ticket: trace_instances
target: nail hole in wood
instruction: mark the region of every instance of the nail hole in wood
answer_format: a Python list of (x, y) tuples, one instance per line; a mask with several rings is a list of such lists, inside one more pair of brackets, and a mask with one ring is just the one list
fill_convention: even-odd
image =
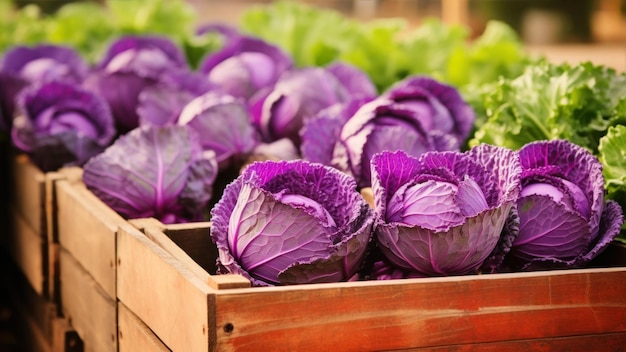
[(232, 333), (234, 329), (234, 325), (231, 323), (226, 323), (223, 328), (224, 332), (228, 333)]

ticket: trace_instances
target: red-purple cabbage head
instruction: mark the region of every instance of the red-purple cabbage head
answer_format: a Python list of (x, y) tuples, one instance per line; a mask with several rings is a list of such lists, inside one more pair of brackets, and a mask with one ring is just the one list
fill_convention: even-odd
[[(392, 151), (401, 150), (412, 156), (417, 156), (430, 151), (458, 151), (472, 126), (475, 116), (472, 109), (461, 97), (455, 88), (425, 77), (410, 77), (397, 84), (380, 97), (364, 105), (349, 118), (341, 128), (338, 138), (325, 142), (333, 145), (333, 159), (330, 164), (354, 176), (361, 187), (367, 187), (371, 185), (370, 161), (374, 155), (383, 151)], [(329, 125), (321, 129), (328, 129)]]
[(207, 56), (202, 62), (199, 70), (206, 75), (209, 81), (217, 86), (223, 91), (231, 95), (248, 100), (261, 91), (272, 87), (283, 73), (292, 68), (293, 64), (291, 57), (280, 48), (261, 39), (245, 36), (239, 36), (234, 38), (220, 50)]
[[(335, 104), (348, 102), (354, 99), (362, 99), (374, 97), (376, 93), (375, 88), (365, 73), (344, 64), (337, 64), (328, 68), (310, 67), (292, 70), (282, 75), (272, 90), (264, 97), (255, 102), (251, 109), (254, 121), (260, 131), (264, 141), (272, 141), (282, 138), (290, 138), (298, 147), (300, 144), (300, 132), (306, 120), (310, 119), (322, 110)], [(354, 82), (366, 82), (370, 85), (364, 85), (359, 89), (351, 90), (355, 86)]]
[(604, 181), (601, 164), (597, 158), (584, 148), (565, 140), (531, 142), (518, 150), (523, 170), (522, 177), (522, 189), (517, 204), (520, 220), (520, 229), (507, 260), (514, 269), (531, 270), (556, 268), (583, 267), (603, 250), (619, 232), (624, 220), (622, 209), (617, 202), (604, 200)]
[(355, 279), (372, 236), (373, 212), (357, 191), (355, 180), (335, 169), (319, 164), (297, 160), (276, 162), (270, 161), (252, 163), (233, 183), (227, 186), (222, 197), (212, 211), (212, 224), (211, 235), (218, 248), (219, 256), (218, 263), (219, 273), (234, 273), (243, 275), (251, 280), (254, 285), (261, 286), (346, 281)]
[(14, 114), (15, 102), (18, 93), (28, 85), (56, 80), (79, 84), (86, 78), (90, 65), (72, 48), (58, 45), (42, 44), (35, 46), (16, 46), (6, 51), (0, 60), (0, 116), (4, 117), (0, 122), (0, 130), (10, 131)]
[(133, 130), (117, 139), (114, 144), (98, 155), (89, 160), (84, 167), (83, 180), (88, 189), (106, 204), (127, 219), (155, 217), (165, 224), (205, 220), (206, 207), (212, 195), (214, 182), (217, 174), (217, 162), (213, 151), (203, 151), (196, 133), (187, 127), (174, 125), (162, 126), (146, 125)]
[(120, 133), (125, 133), (139, 126), (139, 117), (137, 113), (140, 93), (146, 88), (157, 84), (171, 70), (189, 69), (181, 48), (168, 38), (157, 36), (126, 36), (118, 39), (110, 45), (102, 61), (97, 65), (97, 70), (88, 76), (85, 82), (85, 86), (103, 96), (111, 106), (112, 112)]
[(497, 248), (505, 225), (519, 195), (521, 167), (516, 153), (505, 148), (486, 145), (480, 145), (464, 153), (456, 152), (429, 152), (417, 157), (409, 156), (404, 151), (383, 152), (373, 157), (372, 171), (376, 221), (375, 239), (381, 251), (391, 264), (403, 270), (427, 276), (463, 275), (476, 272)]
[(12, 131), (13, 144), (26, 153), (30, 154), (35, 164), (39, 166), (43, 171), (52, 171), (67, 165), (83, 165), (88, 159), (104, 150), (112, 141), (116, 133), (112, 116), (108, 105), (101, 97), (74, 84), (58, 81), (53, 81), (41, 84), (35, 84), (23, 90), (17, 98), (18, 105)]

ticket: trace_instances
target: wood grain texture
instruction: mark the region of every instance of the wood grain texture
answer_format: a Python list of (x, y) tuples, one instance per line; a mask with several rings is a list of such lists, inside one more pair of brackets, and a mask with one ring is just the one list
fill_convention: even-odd
[(15, 208), (12, 212), (13, 226), (13, 235), (7, 245), (9, 253), (28, 280), (33, 289), (41, 296), (48, 297), (47, 286), (47, 263), (48, 265), (47, 243), (41, 235), (28, 222)]
[(99, 285), (70, 253), (61, 246), (60, 253), (60, 283), (61, 305), (63, 313), (83, 341), (85, 351), (117, 351), (117, 324), (116, 301), (112, 299), (104, 289)]
[(14, 190), (12, 203), (16, 206), (16, 208), (25, 219), (28, 224), (39, 234), (44, 234), (42, 227), (45, 220), (44, 202), (45, 190), (45, 175), (40, 169), (33, 164), (27, 155), (23, 154), (14, 155), (13, 164), (13, 178)]
[(580, 335), (591, 335), (626, 331), (626, 268), (614, 268), (458, 277), (315, 285), (304, 285), (295, 287), (259, 288), (217, 291), (215, 304), (216, 308), (217, 350), (222, 351), (258, 350), (267, 346), (280, 351), (305, 350), (330, 350), (339, 345), (345, 351), (389, 350), (447, 345), (457, 345), (528, 339), (538, 339)]
[(118, 234), (118, 299), (140, 319), (173, 351), (210, 351), (210, 344), (214, 344), (215, 327), (212, 319), (214, 308), (213, 293), (206, 283), (183, 265), (167, 251), (156, 244), (138, 230), (130, 225), (120, 227)]
[(474, 344), (445, 346), (411, 349), (403, 349), (402, 351), (407, 352), (412, 351), (419, 352), (423, 351), (438, 352), (468, 352), (472, 351), (491, 352), (526, 352), (530, 351), (535, 352), (560, 352), (564, 351), (571, 352), (623, 352), (626, 345), (626, 333), (610, 333), (608, 334), (599, 334), (580, 336), (550, 338), (546, 338), (530, 340), (521, 340)]
[(127, 224), (125, 220), (114, 211), (103, 203), (91, 192), (85, 186), (82, 182), (71, 182), (67, 180), (61, 180), (55, 183), (57, 200), (58, 232), (60, 245), (73, 256), (105, 291), (112, 300), (116, 298), (116, 232), (120, 224)]
[(147, 326), (121, 302), (118, 302), (118, 330), (119, 352), (134, 352), (138, 351), (147, 352), (151, 351), (160, 352), (170, 351)]

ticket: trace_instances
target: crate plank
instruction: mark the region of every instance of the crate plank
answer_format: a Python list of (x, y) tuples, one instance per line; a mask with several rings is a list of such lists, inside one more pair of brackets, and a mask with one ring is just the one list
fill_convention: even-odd
[(103, 203), (79, 181), (61, 180), (56, 183), (56, 188), (59, 244), (75, 258), (105, 291), (112, 300), (116, 298), (116, 232), (119, 225), (127, 222), (114, 211)]
[(608, 334), (602, 334), (553, 338), (538, 339), (530, 340), (520, 340), (489, 343), (433, 347), (403, 350), (404, 352), (413, 351), (418, 352), (422, 351), (441, 352), (465, 352), (470, 351), (493, 352), (499, 352), (503, 351), (512, 352), (526, 352), (530, 351), (543, 352), (553, 351), (584, 352), (596, 351), (609, 352), (622, 352), (626, 343), (626, 333), (612, 333)]
[(48, 260), (47, 243), (41, 236), (16, 209), (12, 209), (13, 229), (13, 236), (9, 239), (10, 243), (7, 244), (9, 253), (26, 277), (34, 290), (41, 296), (47, 296), (47, 277), (46, 273)]
[(61, 305), (63, 313), (80, 337), (84, 345), (85, 351), (117, 351), (117, 320), (116, 303), (68, 251), (60, 247), (60, 283)]
[(303, 285), (295, 287), (256, 288), (217, 291), (215, 304), (216, 308), (217, 350), (223, 351), (260, 349), (267, 346), (284, 351), (305, 349), (328, 350), (340, 345), (345, 351), (387, 350), (457, 344), (466, 344), (577, 335), (584, 335), (626, 331), (626, 268), (612, 268), (439, 278), (316, 285)]
[(58, 317), (53, 320), (52, 327), (52, 350), (58, 352), (62, 351), (67, 352), (83, 352), (84, 349), (82, 341), (74, 329), (70, 326), (69, 322), (66, 318)]
[(170, 351), (146, 325), (122, 303), (118, 301), (118, 330), (119, 352), (152, 351), (163, 352)]
[(137, 229), (129, 225), (121, 227), (118, 234), (118, 299), (146, 324), (173, 351), (209, 351), (209, 344), (215, 339), (209, 335), (216, 330), (211, 324), (210, 317), (214, 308), (212, 291), (203, 281), (182, 265), (169, 253), (155, 244)]
[(45, 220), (44, 206), (45, 184), (45, 175), (38, 167), (33, 164), (28, 156), (24, 154), (17, 154), (13, 159), (13, 178), (14, 190), (12, 202), (25, 219), (28, 224), (39, 233), (43, 233), (41, 227)]

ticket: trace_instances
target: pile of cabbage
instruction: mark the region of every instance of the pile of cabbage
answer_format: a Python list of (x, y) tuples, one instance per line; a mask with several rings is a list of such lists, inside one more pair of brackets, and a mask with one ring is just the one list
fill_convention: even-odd
[[(0, 133), (10, 136), (13, 145), (46, 172), (73, 165), (83, 167), (83, 182), (102, 201), (127, 219), (153, 217), (166, 224), (211, 220), (211, 237), (218, 250), (218, 273), (236, 273), (245, 276), (256, 286), (407, 278), (585, 267), (615, 239), (625, 222), (620, 200), (626, 178), (620, 155), (626, 134), (622, 121), (626, 99), (619, 88), (625, 77), (589, 64), (578, 71), (542, 63), (555, 71), (541, 88), (563, 96), (549, 104), (529, 93), (528, 81), (542, 66), (532, 66), (518, 78), (504, 79), (477, 88), (472, 94), (430, 74), (408, 74), (383, 89), (360, 67), (339, 59), (323, 65), (297, 65), (291, 52), (278, 45), (222, 24), (202, 25), (197, 34), (218, 37), (223, 45), (203, 56), (194, 69), (180, 45), (169, 37), (157, 35), (123, 35), (113, 40), (93, 64), (73, 47), (53, 44), (19, 45), (5, 51), (0, 60)], [(562, 135), (540, 135), (532, 130), (553, 131), (538, 122), (545, 111), (548, 126), (566, 114), (585, 116), (593, 121), (594, 131), (573, 128), (577, 143)], [(501, 123), (516, 113), (521, 126)], [(588, 92), (591, 88), (603, 93), (599, 99)], [(501, 89), (495, 97), (484, 92)], [(592, 104), (596, 116), (586, 109)], [(536, 123), (524, 124), (527, 117)]]

